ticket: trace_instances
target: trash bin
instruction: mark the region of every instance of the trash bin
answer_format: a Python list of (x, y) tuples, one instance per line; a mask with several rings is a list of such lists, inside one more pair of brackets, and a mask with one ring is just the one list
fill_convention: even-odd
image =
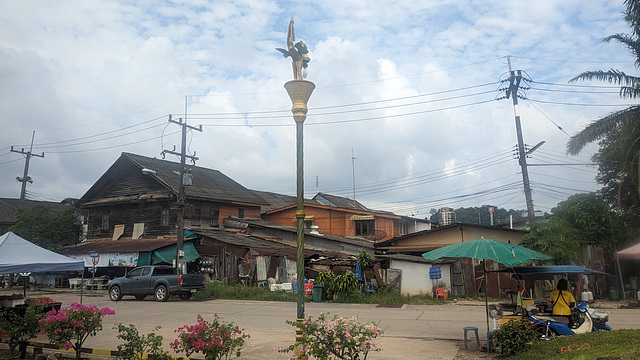
[(319, 284), (318, 285), (314, 284), (313, 287), (313, 302), (322, 302), (323, 292), (323, 285)]
[(617, 301), (618, 300), (618, 296), (616, 288), (613, 288), (613, 287), (609, 289), (609, 300), (613, 301)]

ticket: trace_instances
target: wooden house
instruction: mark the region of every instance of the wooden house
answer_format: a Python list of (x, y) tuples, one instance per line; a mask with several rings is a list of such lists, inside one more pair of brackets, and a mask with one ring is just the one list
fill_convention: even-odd
[[(86, 221), (86, 239), (109, 238), (151, 238), (176, 234), (178, 215), (177, 199), (180, 183), (180, 163), (127, 153), (123, 153), (116, 161), (80, 199), (81, 205)], [(267, 204), (260, 196), (216, 170), (186, 165), (186, 171), (192, 178), (192, 186), (185, 186), (185, 197), (186, 201), (184, 221), (185, 228), (202, 228), (219, 227), (223, 219), (232, 215), (241, 218), (246, 217), (260, 217), (261, 207)]]

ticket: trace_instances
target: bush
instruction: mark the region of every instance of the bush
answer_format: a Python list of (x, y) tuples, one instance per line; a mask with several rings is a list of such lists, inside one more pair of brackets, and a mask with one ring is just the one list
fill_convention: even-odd
[(500, 348), (502, 353), (508, 356), (512, 356), (524, 351), (535, 341), (537, 340), (537, 334), (528, 321), (524, 320), (511, 320), (498, 329), (493, 335), (496, 345)]
[(15, 349), (22, 343), (26, 343), (30, 339), (35, 338), (40, 329), (39, 320), (45, 317), (44, 307), (40, 305), (27, 306), (24, 314), (20, 314), (17, 309), (5, 307), (0, 307), (0, 331), (6, 332), (9, 336), (9, 349), (11, 354), (15, 353)]
[(87, 306), (74, 302), (69, 309), (59, 310), (54, 309), (48, 312), (45, 318), (39, 320), (41, 328), (41, 334), (46, 335), (50, 343), (58, 347), (62, 347), (66, 350), (73, 348), (76, 353), (76, 359), (80, 360), (81, 349), (82, 345), (89, 336), (95, 336), (102, 328), (102, 317), (106, 315), (114, 315), (116, 312), (106, 307), (99, 309), (95, 306)]
[(329, 320), (323, 312), (316, 320), (309, 318), (300, 322), (287, 320), (287, 324), (302, 328), (303, 336), (300, 346), (296, 350), (296, 343), (286, 348), (278, 347), (274, 349), (279, 352), (289, 352), (298, 350), (301, 355), (313, 356), (318, 359), (366, 359), (369, 352), (381, 351), (376, 342), (377, 338), (381, 336), (383, 332), (376, 323), (364, 324), (358, 322), (356, 318), (341, 318), (336, 315)]
[(240, 357), (242, 347), (246, 339), (251, 337), (232, 323), (224, 323), (216, 313), (212, 322), (207, 322), (198, 314), (196, 325), (186, 325), (177, 329), (178, 334), (178, 338), (170, 343), (170, 347), (178, 352), (185, 352), (187, 357), (194, 353), (202, 353), (206, 360), (212, 360), (229, 359), (233, 355)]
[(125, 343), (117, 346), (117, 353), (115, 357), (117, 359), (125, 360), (136, 359), (143, 359), (145, 352), (149, 353), (149, 358), (156, 360), (171, 360), (172, 358), (168, 353), (162, 349), (162, 345), (163, 337), (154, 333), (162, 327), (159, 326), (155, 327), (151, 333), (144, 335), (140, 335), (135, 325), (131, 324), (127, 327), (120, 323), (113, 328), (119, 331), (117, 338), (125, 341)]

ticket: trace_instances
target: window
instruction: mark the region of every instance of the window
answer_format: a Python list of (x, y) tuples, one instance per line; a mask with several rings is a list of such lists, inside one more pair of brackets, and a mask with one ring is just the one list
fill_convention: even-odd
[(358, 236), (367, 236), (371, 235), (375, 233), (375, 220), (356, 220), (355, 223), (355, 235)]
[(195, 209), (194, 209), (192, 214), (191, 223), (194, 226), (200, 226), (201, 222), (201, 209), (197, 208)]
[(107, 214), (103, 214), (102, 217), (101, 229), (104, 230), (109, 230), (109, 215)]
[(141, 276), (143, 268), (137, 268), (128, 273), (126, 277), (130, 278), (135, 277)]
[(210, 209), (210, 225), (212, 226), (216, 226), (216, 228), (219, 224), (219, 208), (217, 207), (213, 207), (213, 205)]
[(400, 222), (399, 225), (399, 234), (402, 235), (406, 235), (407, 233), (408, 224), (405, 222)]
[(304, 220), (304, 228), (307, 229), (311, 229), (311, 228), (314, 224), (314, 220)]
[(161, 212), (161, 226), (169, 226), (169, 209), (162, 209)]
[(240, 218), (244, 218), (244, 211), (245, 209), (241, 207), (239, 208), (238, 209), (238, 217)]

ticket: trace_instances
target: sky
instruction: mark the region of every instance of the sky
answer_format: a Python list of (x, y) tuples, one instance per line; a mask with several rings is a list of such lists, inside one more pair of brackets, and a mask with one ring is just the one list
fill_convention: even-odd
[(504, 99), (509, 70), (521, 70), (524, 80), (518, 98), (523, 140), (530, 147), (544, 141), (527, 159), (535, 210), (547, 212), (572, 194), (598, 190), (596, 167), (588, 164), (598, 145), (590, 145), (579, 156), (566, 156), (566, 141), (592, 121), (633, 104), (619, 98), (617, 88), (605, 83), (568, 83), (571, 78), (583, 71), (614, 68), (636, 76), (632, 55), (619, 44), (600, 42), (607, 35), (628, 32), (622, 0), (455, 1), (429, 0), (366, 1), (358, 0), (294, 1), (269, 0), (200, 1), (1, 1), (0, 11), (0, 197), (19, 198), (22, 185), (15, 178), (24, 174), (25, 156), (10, 149), (28, 151), (45, 157), (30, 157), (28, 199), (52, 201), (81, 197), (124, 152), (160, 158), (163, 150), (180, 150), (180, 126), (168, 122), (169, 115), (203, 129), (187, 133), (187, 151), (199, 158), (195, 165), (218, 170), (249, 189), (296, 195), (296, 131), (284, 83), (294, 78), (290, 62), (274, 48), (286, 48), (287, 27), (293, 15), (296, 38), (308, 44), (310, 60), (306, 79), (315, 84), (304, 129), (304, 165), (305, 197), (321, 192), (356, 199), (369, 208), (422, 218), (430, 216), (430, 209), (490, 205), (511, 209), (526, 209), (521, 169), (514, 153), (517, 140), (513, 99)]

